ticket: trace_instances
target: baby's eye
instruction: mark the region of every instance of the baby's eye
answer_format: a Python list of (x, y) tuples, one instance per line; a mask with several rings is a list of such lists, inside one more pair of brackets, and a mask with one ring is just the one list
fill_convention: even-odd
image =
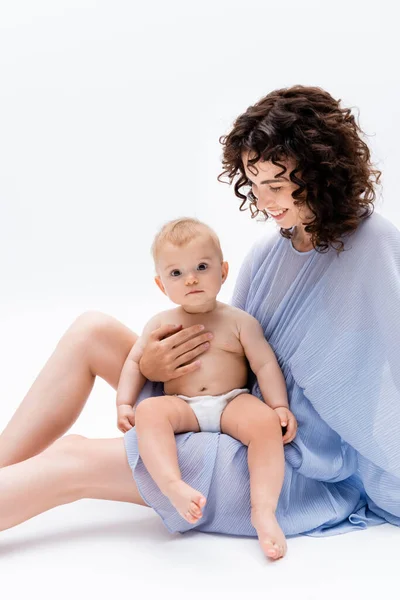
[(277, 188), (270, 187), (270, 190), (276, 193), (277, 192), (283, 188), (281, 187), (275, 187)]
[(175, 269), (171, 271), (170, 275), (173, 277), (177, 277), (181, 275), (181, 271), (177, 269)]
[(205, 263), (200, 263), (197, 268), (199, 271), (203, 271), (207, 269), (208, 267), (209, 266)]

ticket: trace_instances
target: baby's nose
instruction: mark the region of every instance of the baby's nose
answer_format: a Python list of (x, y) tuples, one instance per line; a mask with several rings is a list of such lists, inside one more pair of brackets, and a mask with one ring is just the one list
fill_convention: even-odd
[(193, 274), (189, 274), (186, 279), (186, 285), (192, 285), (198, 282), (197, 277)]

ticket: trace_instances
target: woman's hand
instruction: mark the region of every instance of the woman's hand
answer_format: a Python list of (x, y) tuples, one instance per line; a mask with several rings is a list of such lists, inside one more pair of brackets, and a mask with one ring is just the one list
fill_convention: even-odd
[(181, 325), (163, 325), (151, 333), (140, 361), (140, 371), (148, 380), (165, 382), (175, 379), (199, 369), (201, 362), (193, 360), (206, 351), (210, 345), (209, 341), (212, 337), (211, 332), (204, 333), (204, 325), (196, 325), (183, 329)]
[(284, 444), (288, 444), (295, 438), (297, 430), (297, 420), (293, 414), (288, 408), (284, 407), (279, 407), (274, 409), (278, 415), (280, 420), (281, 426), (286, 428), (286, 432), (282, 440)]

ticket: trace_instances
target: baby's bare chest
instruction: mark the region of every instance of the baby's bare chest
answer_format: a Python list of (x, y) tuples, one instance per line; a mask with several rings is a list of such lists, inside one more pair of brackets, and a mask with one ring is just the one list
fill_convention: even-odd
[[(209, 332), (213, 334), (211, 345), (210, 352), (216, 352), (221, 351), (244, 355), (244, 351), (239, 338), (239, 330), (237, 320), (230, 316), (226, 316), (222, 319), (212, 318), (199, 314), (185, 317), (180, 316), (179, 321), (183, 328), (187, 328), (196, 325), (200, 324), (204, 326), (204, 332)], [(166, 323), (171, 321), (164, 320)]]

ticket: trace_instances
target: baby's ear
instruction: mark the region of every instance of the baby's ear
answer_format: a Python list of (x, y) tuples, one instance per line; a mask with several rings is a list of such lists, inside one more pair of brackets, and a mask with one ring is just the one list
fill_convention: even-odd
[(224, 261), (223, 261), (221, 265), (222, 278), (222, 282), (223, 284), (226, 280), (228, 275), (229, 270), (229, 266), (228, 262)]
[(163, 284), (159, 275), (156, 275), (154, 279), (155, 281), (155, 282), (161, 291), (166, 295), (166, 292)]

